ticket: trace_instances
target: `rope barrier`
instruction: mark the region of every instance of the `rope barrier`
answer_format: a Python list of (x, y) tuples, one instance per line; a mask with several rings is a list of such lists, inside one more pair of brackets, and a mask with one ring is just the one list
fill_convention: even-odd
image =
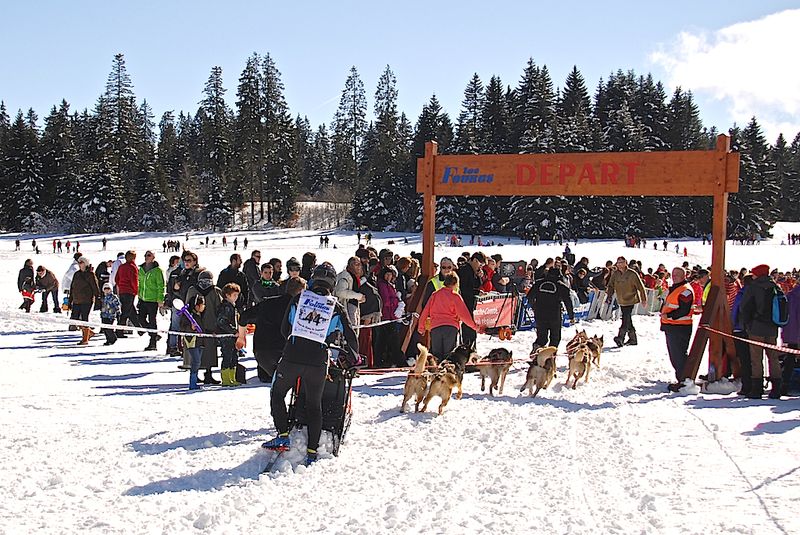
[[(208, 338), (218, 338), (237, 337), (239, 334), (227, 334), (199, 333), (180, 331), (176, 331), (161, 329), (153, 329), (144, 327), (124, 326), (116, 324), (108, 324), (88, 322), (56, 316), (45, 318), (40, 316), (19, 314), (19, 317), (36, 321), (48, 323), (57, 323), (65, 325), (74, 325), (80, 327), (107, 329), (121, 331), (134, 331), (146, 333), (175, 335), (180, 336), (194, 336)], [(391, 320), (387, 320), (367, 325), (362, 325), (354, 327), (356, 331), (362, 328), (371, 328), (396, 322), (400, 322), (408, 326), (412, 317), (418, 317), (418, 313), (409, 313), (400, 318)]]
[(778, 350), (784, 353), (800, 355), (800, 350), (791, 348), (787, 346), (779, 346), (736, 336), (712, 328), (706, 325), (699, 325), (699, 329), (704, 329), (710, 332), (720, 335), (724, 337), (742, 341), (765, 348)]
[(373, 323), (366, 325), (362, 325), (354, 326), (353, 329), (357, 331), (363, 328), (372, 328), (383, 325), (397, 322), (401, 322), (405, 325), (410, 325), (411, 319), (413, 317), (419, 317), (419, 315), (415, 312), (404, 315), (403, 317), (391, 320), (384, 320), (379, 322)]
[(127, 326), (115, 324), (108, 324), (88, 322), (73, 319), (69, 319), (57, 316), (46, 318), (40, 316), (18, 314), (21, 318), (48, 323), (56, 323), (64, 325), (74, 325), (80, 327), (107, 329), (115, 330), (132, 331), (157, 334), (172, 334), (180, 336), (192, 336), (212, 338), (218, 338), (237, 337), (239, 334), (223, 334), (201, 333), (168, 330), (162, 329), (154, 329), (143, 327)]

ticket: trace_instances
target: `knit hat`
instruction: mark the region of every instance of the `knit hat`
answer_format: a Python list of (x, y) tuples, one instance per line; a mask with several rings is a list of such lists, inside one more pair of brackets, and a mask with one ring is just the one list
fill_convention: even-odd
[(111, 284), (107, 282), (103, 285), (103, 290), (108, 289), (110, 290), (113, 289)]
[(286, 263), (287, 271), (290, 270), (294, 270), (298, 271), (301, 269), (301, 265), (295, 257), (291, 257)]
[(761, 264), (752, 268), (751, 272), (755, 278), (769, 275), (770, 270), (769, 266), (765, 264)]
[(88, 266), (89, 265), (89, 261), (86, 257), (82, 256), (80, 256), (77, 260), (78, 263), (84, 263)]

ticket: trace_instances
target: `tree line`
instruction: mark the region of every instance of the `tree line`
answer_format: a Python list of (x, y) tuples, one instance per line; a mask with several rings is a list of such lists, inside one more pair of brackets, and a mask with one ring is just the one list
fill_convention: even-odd
[[(234, 216), (247, 207), (247, 223), (296, 224), (296, 199), (303, 197), (352, 202), (351, 221), (358, 228), (413, 231), (421, 225), (421, 199), (416, 193), (416, 159), (423, 155), (425, 141), (437, 140), (441, 154), (534, 153), (601, 151), (708, 150), (714, 148), (717, 129), (704, 127), (692, 94), (678, 87), (670, 96), (653, 76), (618, 70), (599, 82), (592, 96), (576, 66), (559, 89), (546, 68), (529, 59), (517, 84), (510, 85), (493, 75), (486, 85), (476, 73), (467, 84), (460, 110), (454, 123), (433, 94), (414, 124), (397, 106), (397, 79), (388, 65), (381, 75), (374, 94), (372, 120), (368, 120), (366, 91), (355, 66), (349, 72), (332, 122), (313, 127), (306, 117), (291, 114), (278, 67), (270, 54), (249, 56), (237, 83), (235, 109), (227, 105), (221, 67), (212, 67), (196, 112), (164, 112), (157, 124), (146, 99), (137, 100), (122, 54), (115, 55), (104, 91), (92, 110), (73, 111), (66, 99), (52, 108), (41, 126), (34, 110), (18, 111), (13, 120), (0, 100), (0, 225), (9, 230), (95, 232), (118, 230), (180, 230), (188, 228), (225, 229), (235, 224)], [(441, 197), (436, 208), (439, 231), (472, 234), (529, 234), (591, 237), (700, 235), (711, 231), (711, 198), (649, 197), (477, 197)], [(794, 201), (800, 193), (800, 133), (790, 143), (781, 135), (770, 145), (755, 117), (744, 127), (729, 128), (733, 149), (741, 152), (740, 193), (730, 195), (728, 233), (732, 236), (766, 236), (776, 220), (800, 220), (800, 205)]]

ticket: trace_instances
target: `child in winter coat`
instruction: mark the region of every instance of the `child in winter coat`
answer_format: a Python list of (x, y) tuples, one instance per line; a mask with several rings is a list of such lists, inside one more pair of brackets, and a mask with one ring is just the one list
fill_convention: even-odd
[[(228, 283), (223, 288), (223, 302), (217, 314), (217, 334), (238, 334), (239, 313), (235, 306), (242, 289), (235, 283)], [(239, 350), (236, 346), (236, 337), (220, 337), (220, 344), (222, 355), (221, 373), (223, 386), (237, 386), (241, 384), (235, 378)]]
[[(118, 297), (112, 291), (112, 287), (110, 283), (103, 284), (103, 296), (101, 302), (101, 312), (100, 310), (101, 321), (103, 324), (112, 325), (118, 316), (121, 310), (121, 304)], [(117, 340), (117, 336), (114, 330), (104, 328), (102, 331), (106, 338), (105, 346), (113, 345)]]
[[(195, 336), (183, 336), (183, 342), (184, 350), (190, 355), (190, 373), (189, 390), (197, 390), (200, 388), (198, 382), (198, 373), (200, 366), (204, 346), (203, 342), (203, 338)], [(205, 309), (205, 299), (203, 295), (197, 294), (190, 301), (187, 312), (195, 322), (193, 322), (183, 314), (180, 315), (180, 331), (187, 333), (193, 333), (197, 332), (195, 324), (200, 325), (202, 321), (202, 314)]]
[(27, 276), (23, 282), (20, 291), (24, 302), (20, 305), (19, 309), (25, 310), (28, 314), (35, 299), (35, 291), (33, 279)]

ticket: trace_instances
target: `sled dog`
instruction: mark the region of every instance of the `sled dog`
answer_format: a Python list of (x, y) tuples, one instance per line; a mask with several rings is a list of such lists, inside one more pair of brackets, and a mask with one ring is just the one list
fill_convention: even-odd
[(480, 360), (478, 366), (481, 377), (481, 392), (485, 392), (485, 379), (490, 379), (489, 392), (489, 396), (494, 396), (494, 389), (498, 389), (498, 393), (502, 396), (505, 379), (512, 363), (512, 352), (504, 348), (495, 348), (489, 352), (489, 355)]
[(420, 405), (424, 398), (428, 388), (431, 376), (427, 369), (428, 366), (436, 366), (434, 357), (428, 353), (428, 350), (424, 345), (418, 344), (419, 353), (416, 359), (414, 367), (408, 374), (404, 388), (404, 395), (401, 407), (401, 412), (406, 412), (407, 402), (413, 397), (415, 397), (415, 412), (419, 412)]
[(520, 390), (521, 392), (527, 389), (530, 396), (535, 397), (542, 388), (547, 389), (551, 382), (555, 376), (556, 368), (556, 358), (557, 348), (552, 346), (547, 346), (538, 349), (531, 355), (532, 359), (529, 370), (528, 370), (525, 383)]

